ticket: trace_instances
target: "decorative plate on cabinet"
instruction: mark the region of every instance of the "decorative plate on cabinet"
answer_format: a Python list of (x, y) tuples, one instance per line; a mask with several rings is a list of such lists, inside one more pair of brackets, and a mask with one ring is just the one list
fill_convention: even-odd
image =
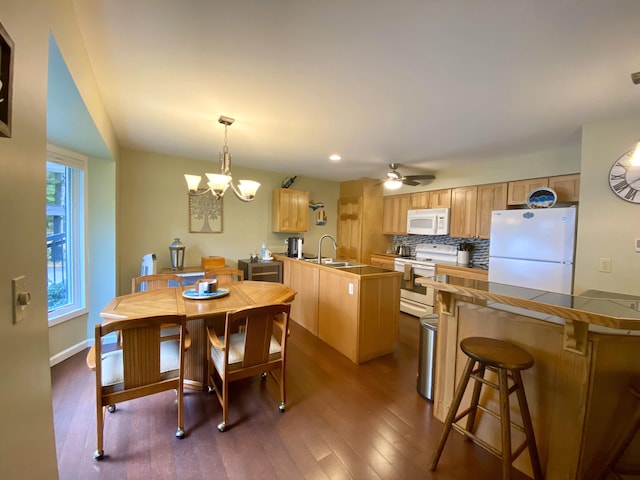
[(557, 196), (556, 192), (552, 189), (547, 187), (543, 187), (532, 190), (527, 197), (527, 206), (530, 208), (550, 208), (555, 204), (557, 200)]

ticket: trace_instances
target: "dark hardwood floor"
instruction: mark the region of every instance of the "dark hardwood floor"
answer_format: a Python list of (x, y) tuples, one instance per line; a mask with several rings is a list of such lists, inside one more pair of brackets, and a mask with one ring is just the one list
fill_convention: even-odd
[[(175, 393), (169, 392), (120, 404), (115, 414), (107, 414), (105, 425), (105, 459), (99, 463), (92, 458), (96, 443), (94, 373), (86, 368), (84, 351), (52, 368), (53, 404), (59, 474), (61, 479), (228, 479), (377, 479), (457, 479), (494, 480), (500, 478), (500, 460), (472, 443), (463, 441), (459, 433), (452, 433), (436, 472), (428, 471), (429, 460), (442, 428), (442, 423), (431, 416), (432, 405), (416, 392), (419, 326), (418, 318), (402, 314), (400, 340), (395, 353), (358, 366), (296, 324), (292, 324), (287, 371), (287, 412), (278, 412), (279, 395), (274, 380), (249, 379), (232, 384), (229, 428), (222, 434), (215, 427), (221, 420), (221, 409), (214, 395), (191, 390), (185, 392), (185, 415), (186, 439), (178, 440), (174, 435), (177, 427)], [(513, 480), (528, 478), (513, 469)]]

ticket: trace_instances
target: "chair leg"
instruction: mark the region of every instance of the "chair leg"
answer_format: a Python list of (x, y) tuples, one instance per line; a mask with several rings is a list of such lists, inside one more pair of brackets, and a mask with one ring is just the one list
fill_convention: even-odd
[(103, 432), (104, 420), (105, 408), (101, 405), (97, 404), (96, 415), (96, 423), (97, 431), (96, 429), (97, 439), (97, 447), (94, 453), (93, 458), (96, 460), (101, 460), (104, 458), (103, 441)]
[(225, 431), (228, 418), (228, 383), (226, 378), (223, 378), (222, 381), (222, 397), (221, 395), (223, 414), (223, 420), (217, 427), (220, 432)]
[(449, 434), (452, 428), (453, 421), (461, 402), (469, 380), (472, 371), (476, 361), (470, 358), (467, 361), (464, 371), (457, 388), (453, 402), (450, 407), (448, 412), (437, 448), (433, 455), (430, 467), (430, 471), (435, 471)]
[[(466, 430), (472, 434), (475, 430), (475, 420), (482, 386), (482, 382), (476, 380), (474, 387), (470, 408), (471, 409), (468, 415), (467, 419)], [(485, 365), (481, 364), (478, 371), (478, 376), (484, 378), (485, 372)], [(465, 436), (467, 441), (471, 441), (471, 437)]]
[(185, 437), (184, 424), (183, 408), (184, 400), (184, 390), (182, 378), (179, 383), (178, 392), (177, 391), (178, 399), (178, 428), (176, 432), (176, 438), (182, 439)]
[(500, 401), (501, 423), (502, 453), (502, 480), (509, 480), (511, 477), (512, 458), (511, 437), (511, 428), (509, 402), (508, 379), (507, 370), (503, 368), (499, 368), (499, 393)]
[(526, 437), (533, 472), (534, 476), (534, 480), (541, 480), (544, 478), (541, 467), (530, 413), (528, 408), (528, 404), (520, 371), (516, 370), (512, 372), (513, 379), (517, 386), (516, 392)]
[(280, 412), (284, 412), (286, 408), (286, 399), (285, 372), (285, 368), (284, 364), (283, 364), (280, 370), (280, 384), (281, 402), (279, 406), (279, 408)]

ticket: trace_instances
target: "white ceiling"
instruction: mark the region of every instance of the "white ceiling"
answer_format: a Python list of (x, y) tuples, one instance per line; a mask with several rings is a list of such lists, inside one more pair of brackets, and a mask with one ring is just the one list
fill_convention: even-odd
[[(119, 142), (124, 147), (216, 162), (225, 130), (217, 120), (221, 114), (237, 119), (227, 133), (234, 164), (277, 172), (336, 180), (383, 176), (392, 161), (406, 166), (402, 173), (417, 173), (417, 168), (435, 173), (451, 164), (528, 153), (578, 141), (581, 126), (614, 116), (640, 113), (640, 86), (633, 86), (629, 74), (640, 70), (639, 0), (298, 0), (134, 0), (73, 0), (88, 53)], [(333, 152), (344, 158), (337, 164), (327, 160)]]

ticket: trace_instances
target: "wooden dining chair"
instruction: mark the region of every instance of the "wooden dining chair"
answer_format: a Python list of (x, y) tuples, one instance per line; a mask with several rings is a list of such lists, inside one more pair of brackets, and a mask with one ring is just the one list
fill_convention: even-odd
[(166, 288), (176, 286), (180, 286), (183, 284), (183, 280), (181, 276), (174, 274), (151, 274), (132, 278), (131, 293), (135, 293), (141, 290), (141, 286), (145, 286), (145, 290), (153, 290), (159, 288)]
[[(184, 357), (186, 330), (186, 315), (160, 315), (156, 316), (117, 320), (95, 325), (95, 359), (97, 448), (94, 454), (96, 461), (104, 458), (103, 434), (106, 411), (115, 412), (118, 403), (168, 390), (176, 390), (177, 396), (178, 426), (175, 437), (184, 438), (183, 401)], [(120, 331), (122, 338), (121, 348), (109, 351), (103, 350), (103, 338), (113, 331)], [(179, 329), (178, 340), (168, 340), (160, 335), (162, 326), (171, 325)]]
[[(275, 304), (271, 305), (248, 307), (227, 313), (224, 332), (221, 336), (211, 325), (207, 329), (208, 344), (207, 353), (207, 381), (210, 392), (215, 392), (222, 407), (223, 419), (217, 427), (222, 433), (227, 426), (229, 405), (229, 383), (238, 380), (260, 374), (264, 380), (269, 372), (279, 386), (281, 399), (279, 406), (281, 412), (285, 411), (286, 399), (285, 378), (287, 337), (290, 309), (290, 304)], [(273, 373), (279, 370), (279, 375)], [(240, 324), (245, 328), (239, 329)]]
[(225, 267), (221, 268), (212, 269), (205, 271), (204, 278), (206, 279), (215, 277), (217, 280), (218, 287), (220, 287), (235, 281), (239, 281), (243, 280), (244, 276), (244, 272), (242, 270)]

